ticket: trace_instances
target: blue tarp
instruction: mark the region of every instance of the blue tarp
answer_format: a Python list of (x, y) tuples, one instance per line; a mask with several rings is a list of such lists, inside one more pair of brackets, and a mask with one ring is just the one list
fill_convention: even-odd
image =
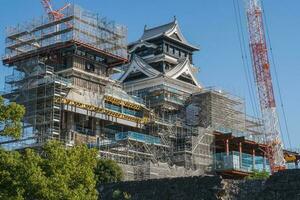
[(119, 141), (122, 140), (131, 139), (142, 142), (153, 144), (161, 144), (160, 138), (149, 135), (144, 134), (130, 131), (126, 131), (128, 132), (124, 132), (116, 133), (115, 136), (115, 140)]
[(140, 117), (140, 119), (143, 115), (144, 114), (140, 111), (137, 111), (129, 108), (125, 108), (124, 106), (123, 111), (122, 113), (122, 109), (121, 106), (108, 103), (105, 103), (105, 108), (121, 113), (128, 114), (126, 115), (131, 115), (136, 117)]
[[(240, 157), (239, 152), (233, 151), (229, 153), (228, 157), (226, 153), (216, 153), (214, 156), (214, 161), (216, 170), (226, 170), (230, 169), (231, 170), (233, 169), (248, 172), (252, 172), (254, 169), (260, 171), (265, 171), (270, 172), (270, 167), (269, 163), (267, 159), (260, 156), (256, 156), (254, 157), (255, 161), (255, 166), (253, 166), (253, 156), (249, 154), (243, 153), (242, 152), (241, 159), (240, 161)], [(264, 167), (265, 164), (265, 169)]]

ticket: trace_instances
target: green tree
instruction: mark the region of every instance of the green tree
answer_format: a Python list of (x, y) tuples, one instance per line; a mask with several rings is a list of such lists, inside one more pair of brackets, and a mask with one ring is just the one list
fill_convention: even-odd
[(53, 141), (46, 144), (40, 153), (38, 153), (31, 149), (26, 149), (24, 153), (0, 151), (0, 199), (21, 199), (66, 200), (97, 199), (96, 181), (94, 173), (94, 169), (96, 168), (97, 158), (96, 160), (97, 153), (95, 150), (89, 149), (85, 146), (77, 146), (73, 148), (67, 148), (63, 145)]
[(111, 160), (108, 160), (101, 159), (97, 160), (97, 165), (95, 169), (95, 173), (98, 187), (101, 184), (120, 181), (124, 178), (123, 172), (121, 168), (115, 161)]
[[(96, 184), (99, 184), (123, 180), (123, 175), (122, 171), (115, 161), (107, 160), (97, 159), (98, 152), (94, 149), (88, 149), (85, 145), (68, 148), (56, 141), (50, 141), (44, 145), (44, 147), (38, 151), (31, 149), (25, 149), (24, 152), (10, 151), (6, 151), (0, 148), (0, 200), (23, 200), (32, 199), (55, 200), (76, 200), (87, 199), (92, 200), (98, 198)], [(130, 199), (130, 195), (126, 193), (121, 195), (126, 199)]]
[(8, 104), (4, 101), (3, 97), (0, 97), (0, 128), (1, 126), (0, 135), (3, 136), (10, 136), (18, 139), (19, 138), (21, 137), (21, 133), (22, 127), (21, 121), (25, 113), (25, 108), (21, 105), (17, 104), (13, 102)]
[(7, 152), (1, 149), (0, 150), (0, 199), (2, 200), (6, 199), (7, 200), (16, 200), (23, 199), (22, 195), (24, 192), (23, 188), (21, 185), (20, 179), (20, 175), (21, 155), (17, 152)]
[(253, 171), (250, 175), (246, 177), (246, 179), (253, 180), (264, 180), (269, 178), (270, 174), (270, 173), (266, 171), (262, 171), (254, 170)]

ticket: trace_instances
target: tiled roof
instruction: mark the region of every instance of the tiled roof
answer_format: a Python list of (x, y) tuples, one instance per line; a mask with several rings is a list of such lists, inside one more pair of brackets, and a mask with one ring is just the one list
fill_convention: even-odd
[(176, 25), (175, 23), (177, 22), (173, 21), (171, 22), (170, 23), (159, 26), (149, 29), (145, 29), (144, 32), (144, 33), (140, 39), (141, 40), (146, 40), (157, 37), (163, 35), (168, 31), (172, 29), (174, 29), (172, 28)]
[[(145, 28), (144, 32), (142, 36), (139, 40), (140, 41), (147, 41), (151, 39), (157, 38), (162, 36), (166, 36), (174, 40), (190, 47), (194, 49), (195, 50), (199, 50), (198, 48), (192, 45), (186, 40), (181, 32), (180, 28), (178, 24), (177, 20), (172, 21), (172, 22), (159, 26), (148, 29)], [(176, 35), (174, 38), (173, 34), (177, 34)]]

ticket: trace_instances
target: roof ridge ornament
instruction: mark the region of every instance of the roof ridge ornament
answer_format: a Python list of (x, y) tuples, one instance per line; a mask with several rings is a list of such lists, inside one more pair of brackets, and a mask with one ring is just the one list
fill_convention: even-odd
[(178, 21), (176, 15), (174, 15), (173, 18), (173, 23), (176, 28), (178, 25)]

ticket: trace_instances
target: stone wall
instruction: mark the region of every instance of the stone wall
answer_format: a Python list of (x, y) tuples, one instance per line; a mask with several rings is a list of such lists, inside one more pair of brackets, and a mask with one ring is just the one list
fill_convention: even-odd
[(257, 199), (260, 200), (291, 200), (300, 200), (300, 169), (295, 169), (291, 170), (288, 170), (276, 173), (271, 178), (267, 180), (262, 191), (258, 194)]
[(150, 200), (154, 199), (167, 200), (216, 200), (282, 200), (300, 200), (300, 170), (288, 170), (279, 172), (272, 176), (267, 181), (259, 180), (229, 180), (223, 179), (218, 176), (208, 176), (188, 177), (174, 178), (156, 179), (144, 181), (137, 181), (114, 183), (105, 185), (99, 188), (102, 200), (106, 200), (113, 199), (113, 193), (116, 191), (125, 192), (130, 195), (132, 200)]
[(204, 200), (209, 199), (215, 200), (219, 199), (218, 194), (222, 191), (221, 182), (221, 178), (217, 176), (206, 176), (204, 177), (190, 177), (158, 179), (151, 179), (146, 181), (124, 182), (117, 183), (113, 184), (109, 184), (104, 186), (99, 189), (101, 194), (101, 199), (107, 200), (112, 199), (114, 191), (118, 190), (130, 194), (133, 200), (151, 200), (155, 199), (168, 200), (188, 200), (195, 199)]
[(143, 164), (145, 165), (136, 166), (123, 164), (119, 164), (121, 167), (125, 176), (125, 181), (130, 181), (139, 180), (136, 173), (139, 170), (144, 172), (143, 179), (154, 179), (184, 177), (197, 176), (202, 175), (206, 172), (202, 169), (194, 170), (184, 168), (184, 167), (174, 165), (172, 166), (168, 165), (170, 164), (159, 162), (154, 164), (151, 162), (147, 163)]
[(225, 200), (257, 200), (257, 198), (258, 194), (262, 191), (265, 183), (265, 181), (261, 180), (228, 180), (224, 179), (226, 180), (222, 180), (222, 185), (223, 193), (220, 199)]

